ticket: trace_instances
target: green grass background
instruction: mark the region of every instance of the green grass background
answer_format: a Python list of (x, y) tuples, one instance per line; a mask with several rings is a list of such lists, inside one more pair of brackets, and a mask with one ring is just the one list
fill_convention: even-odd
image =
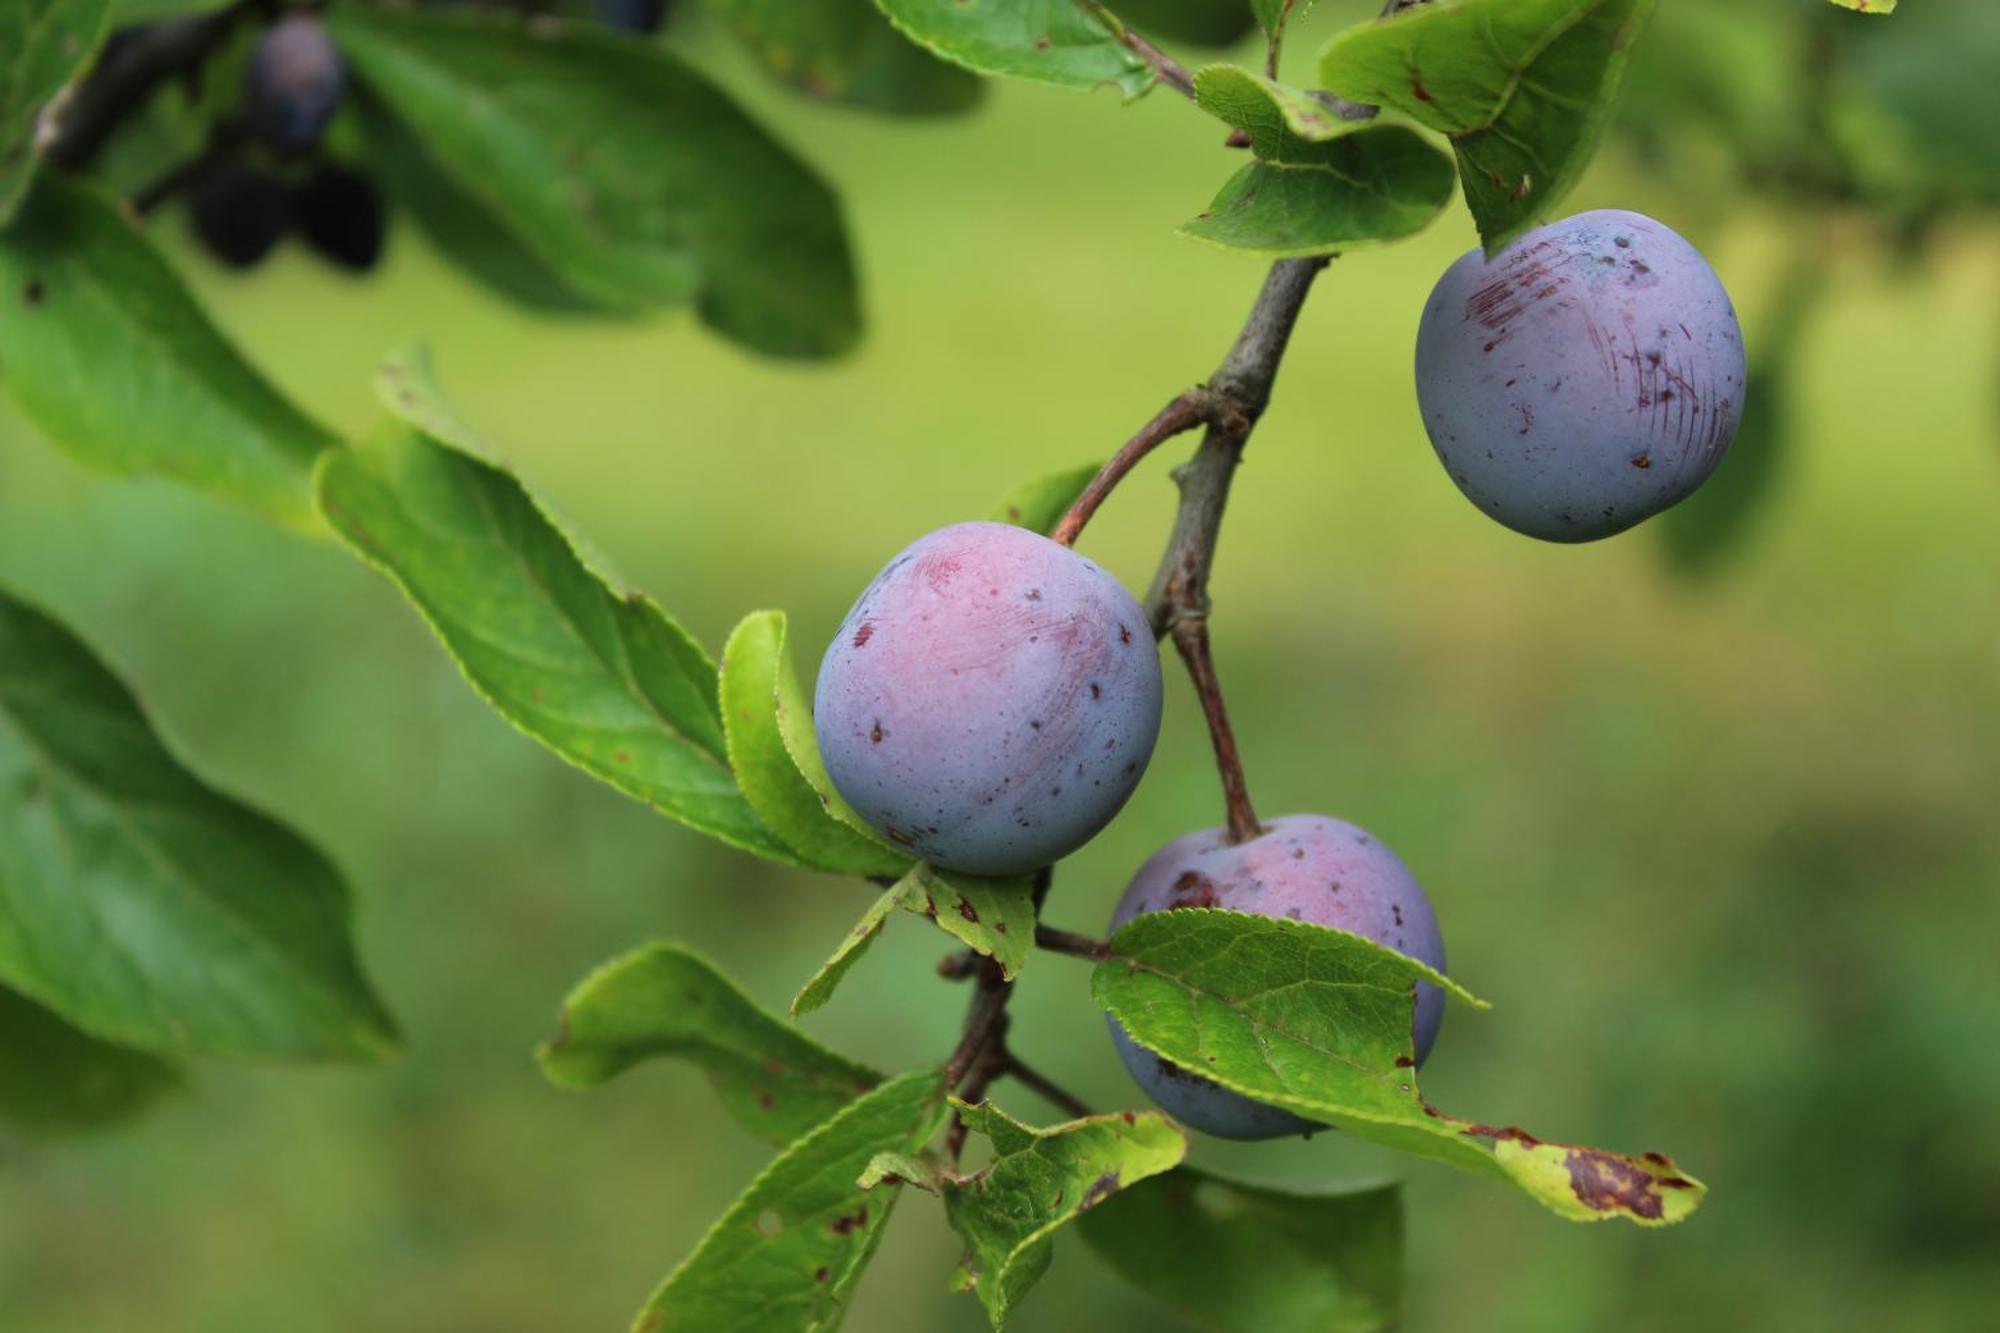
[[(1261, 811), (1335, 813), (1373, 828), (1418, 871), (1444, 920), (1454, 973), (1497, 1007), (1451, 1014), (1424, 1086), (1447, 1109), (1622, 1148), (1670, 1150), (1714, 1191), (1693, 1223), (1664, 1234), (1559, 1223), (1504, 1189), (1325, 1134), (1300, 1145), (1196, 1145), (1196, 1160), (1275, 1180), (1321, 1183), (1407, 1173), (1412, 1327), (1496, 1330), (1970, 1328), (1989, 1320), (2000, 1229), (1996, 956), (2000, 895), (2000, 425), (1994, 420), (2000, 268), (1992, 231), (1953, 226), (1921, 265), (1892, 263), (1861, 228), (1835, 229), (1799, 384), (1796, 450), (1745, 558), (1700, 584), (1671, 577), (1648, 530), (1574, 550), (1528, 542), (1483, 519), (1451, 487), (1420, 432), (1408, 367), (1422, 297), (1472, 235), (1461, 209), (1416, 242), (1341, 259), (1321, 279), (1233, 500), (1215, 581), (1217, 647)], [(363, 952), (408, 1034), (408, 1056), (389, 1070), (196, 1069), (189, 1089), (122, 1133), (0, 1154), (0, 1326), (10, 1333), (616, 1330), (768, 1156), (724, 1119), (698, 1074), (660, 1065), (586, 1096), (546, 1086), (530, 1058), (567, 987), (598, 960), (657, 936), (690, 940), (778, 1006), (869, 900), (860, 885), (769, 868), (662, 821), (520, 738), (475, 698), (391, 587), (344, 554), (164, 484), (111, 482), (81, 470), (0, 415), (0, 580), (61, 612), (135, 681), (163, 731), (200, 770), (311, 831), (352, 876)], [(753, 360), (677, 316), (623, 325), (537, 322), (485, 297), (401, 229), (377, 279), (353, 283), (292, 252), (249, 279), (225, 277), (160, 228), (225, 327), (282, 385), (346, 431), (368, 426), (376, 356), (410, 333), (429, 339), (451, 392), (586, 539), (714, 647), (745, 610), (790, 610), (804, 667), (878, 564), (923, 530), (977, 513), (1020, 478), (1099, 457), (1219, 357), (1256, 288), (1261, 266), (1172, 236), (1229, 169), (1216, 125), (1167, 95), (1136, 105), (1007, 85), (966, 121), (899, 125), (788, 99), (726, 56), (723, 77), (842, 187), (864, 270), (872, 333), (853, 359), (810, 369)], [(1113, 829), (1063, 867), (1050, 919), (1097, 931), (1135, 864), (1162, 841), (1221, 816), (1203, 731), (1174, 674), (1165, 736), (1146, 783)], [(944, 941), (905, 919), (808, 1027), (857, 1056), (894, 1068), (947, 1050), (961, 998), (929, 973)], [(1733, 288), (1752, 342), (1781, 258), (1812, 232), (1735, 198), (1678, 198), (1614, 152), (1586, 179), (1574, 206), (1635, 205), (1689, 229)], [(1072, 960), (1042, 957), (1018, 995), (1017, 1047), (1101, 1108), (1137, 1105)], [(926, 1197), (905, 1201), (850, 1328), (977, 1330), (978, 1306), (944, 1289), (957, 1246)], [(1053, 1331), (1177, 1327), (1068, 1240), (1018, 1326)], [(1086, 550), (1143, 586), (1173, 504), (1165, 457), (1143, 467), (1090, 529)], [(1003, 1086), (1009, 1110), (1045, 1110)]]

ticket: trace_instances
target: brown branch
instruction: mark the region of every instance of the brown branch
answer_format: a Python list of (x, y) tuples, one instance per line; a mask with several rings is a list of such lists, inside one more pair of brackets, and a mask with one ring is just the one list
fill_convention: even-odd
[(1108, 943), (1080, 934), (1038, 924), (1036, 929), (1035, 942), (1039, 948), (1090, 960), (1102, 960), (1112, 954)]
[(1006, 1005), (1011, 997), (1012, 984), (1005, 979), (998, 964), (989, 959), (981, 959), (979, 967), (978, 985), (968, 1010), (958, 1042), (944, 1069), (944, 1084), (948, 1091), (956, 1091), (975, 1068), (1004, 1022)]
[(1079, 0), (1080, 5), (1107, 27), (1120, 42), (1154, 70), (1160, 81), (1191, 100), (1195, 98), (1194, 82), (1186, 68), (1110, 12), (1096, 0)]
[(1117, 451), (1090, 481), (1050, 535), (1059, 544), (1072, 547), (1084, 527), (1111, 492), (1135, 466), (1161, 444), (1207, 420), (1209, 405), (1205, 390), (1197, 388), (1179, 394)]
[(1077, 1120), (1094, 1114), (1085, 1103), (1010, 1053), (1002, 1074), (1013, 1078)]
[(125, 30), (113, 36), (90, 72), (73, 92), (48, 109), (38, 130), (38, 151), (52, 164), (72, 171), (87, 167), (119, 127), (151, 98), (157, 89), (175, 77), (192, 77), (221, 48), (242, 18), (257, 7), (257, 0), (241, 0), (227, 8), (208, 15), (168, 19)]
[(1252, 807), (1240, 757), (1212, 660), (1206, 616), (1186, 617), (1176, 621), (1170, 634), (1195, 686), (1209, 730), (1224, 793), (1230, 841), (1239, 843), (1256, 838), (1263, 832)]

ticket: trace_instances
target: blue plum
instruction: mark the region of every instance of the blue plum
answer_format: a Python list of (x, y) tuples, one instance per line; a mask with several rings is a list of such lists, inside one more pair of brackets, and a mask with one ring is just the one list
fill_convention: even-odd
[(1416, 348), (1416, 384), (1424, 424), (1440, 460), (1465, 496), (1503, 525), (1533, 537), (1560, 542), (1586, 542), (1621, 532), (1689, 496), (1719, 464), (1738, 428), (1745, 382), (1745, 354), (1735, 311), (1715, 272), (1692, 246), (1663, 224), (1630, 211), (1600, 210), (1576, 215), (1526, 234), (1489, 261), (1476, 249), (1457, 260), (1436, 284), (1423, 312)]
[(964, 523), (934, 531), (900, 552), (863, 592), (824, 655), (815, 690), (815, 724), (826, 767), (841, 795), (887, 839), (934, 865), (975, 874), (1012, 874), (1051, 863), (1087, 842), (1118, 812), (1142, 776), (1158, 735), (1163, 694), (1158, 653), (1145, 615), (1123, 586), (1094, 562), (1031, 531), (998, 523)]
[(292, 14), (269, 26), (260, 36), (244, 72), (247, 122), (259, 138), (274, 152), (288, 157), (306, 153), (318, 142), (338, 105), (347, 83), (344, 62), (322, 23), (309, 14)]
[[(1444, 972), (1445, 952), (1437, 920), (1423, 889), (1401, 860), (1378, 840), (1354, 825), (1324, 815), (1291, 815), (1268, 822), (1261, 837), (1231, 844), (1226, 828), (1205, 829), (1171, 841), (1143, 865), (1120, 900), (1110, 926), (1113, 931), (1144, 913), (1195, 907), (1218, 908), (1308, 922), (1356, 933)], [(1308, 1132), (1320, 1127), (1294, 1114), (1231, 1092), (1142, 1048), (1110, 1019), (1113, 1041), (1130, 1074), (1159, 1106), (1190, 1127), (1223, 1139), (1264, 1139)], [(1416, 985), (1411, 1055), (1418, 1066), (1429, 1056), (1442, 1022), (1444, 995), (1435, 985)]]

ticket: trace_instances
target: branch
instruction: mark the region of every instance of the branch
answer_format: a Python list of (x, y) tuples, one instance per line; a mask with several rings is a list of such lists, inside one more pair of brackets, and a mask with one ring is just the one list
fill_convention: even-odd
[(255, 6), (256, 0), (243, 0), (213, 14), (165, 20), (125, 30), (114, 36), (91, 71), (73, 93), (50, 108), (37, 132), (41, 156), (58, 167), (76, 171), (89, 165), (121, 124), (141, 108), (161, 86), (176, 76), (192, 76), (225, 42), (239, 20)]
[(1251, 804), (1243, 768), (1212, 659), (1205, 614), (1176, 621), (1170, 635), (1185, 664), (1198, 694), (1209, 730), (1224, 793), (1230, 841), (1239, 843), (1259, 837), (1262, 830)]
[(1079, 0), (1080, 5), (1109, 29), (1121, 43), (1152, 68), (1161, 81), (1190, 100), (1195, 98), (1194, 82), (1185, 67), (1110, 12), (1096, 0)]
[(1102, 960), (1112, 955), (1109, 943), (1090, 937), (1044, 925), (1038, 924), (1036, 928), (1035, 944), (1042, 949), (1094, 961)]
[(1208, 419), (1209, 405), (1206, 391), (1196, 387), (1176, 396), (1107, 461), (1074, 502), (1050, 535), (1060, 545), (1073, 546), (1082, 529), (1112, 491), (1132, 469), (1158, 446)]
[(1085, 1103), (1010, 1053), (1003, 1072), (1078, 1120), (1094, 1114)]

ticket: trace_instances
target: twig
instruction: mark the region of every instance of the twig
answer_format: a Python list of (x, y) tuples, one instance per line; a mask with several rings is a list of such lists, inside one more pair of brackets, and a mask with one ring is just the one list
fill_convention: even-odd
[(1095, 0), (1079, 0), (1080, 5), (1107, 27), (1121, 43), (1152, 68), (1162, 82), (1192, 101), (1195, 97), (1194, 81), (1186, 68), (1171, 56), (1157, 47)]
[(1079, 1099), (1010, 1053), (1003, 1073), (1013, 1078), (1074, 1118), (1080, 1119), (1093, 1115), (1091, 1109)]
[(52, 164), (73, 171), (88, 166), (120, 126), (149, 100), (159, 87), (174, 77), (192, 75), (221, 47), (243, 16), (257, 7), (256, 0), (243, 0), (209, 15), (170, 19), (123, 31), (114, 37), (93, 69), (71, 95), (51, 108), (38, 132), (38, 151)]
[(1112, 954), (1108, 943), (1080, 934), (1038, 924), (1036, 928), (1035, 943), (1039, 948), (1090, 960), (1102, 960)]
[(1051, 534), (1052, 541), (1072, 547), (1083, 528), (1112, 491), (1134, 467), (1162, 443), (1191, 429), (1208, 419), (1208, 395), (1197, 387), (1177, 395), (1108, 460), (1076, 499)]
[(944, 1082), (947, 1090), (957, 1090), (973, 1070), (1004, 1021), (1004, 1012), (1012, 991), (1012, 984), (1004, 979), (998, 964), (989, 959), (981, 959), (978, 985), (968, 1010), (959, 1041), (944, 1069)]
[(1176, 621), (1170, 634), (1195, 686), (1209, 730), (1224, 793), (1230, 842), (1240, 843), (1256, 838), (1263, 832), (1252, 807), (1240, 757), (1212, 660), (1206, 615), (1186, 616)]

